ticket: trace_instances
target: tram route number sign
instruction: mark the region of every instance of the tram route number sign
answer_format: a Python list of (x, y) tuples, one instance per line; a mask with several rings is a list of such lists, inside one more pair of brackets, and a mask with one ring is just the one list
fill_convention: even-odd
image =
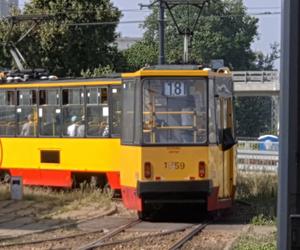
[(177, 170), (183, 170), (185, 167), (185, 163), (183, 162), (164, 162), (164, 166), (166, 169)]
[(166, 96), (175, 97), (186, 96), (186, 90), (185, 83), (181, 81), (166, 81), (164, 84), (164, 93)]

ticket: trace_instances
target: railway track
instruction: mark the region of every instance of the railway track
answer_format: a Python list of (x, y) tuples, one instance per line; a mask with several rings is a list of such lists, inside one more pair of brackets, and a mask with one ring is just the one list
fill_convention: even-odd
[[(49, 248), (57, 250), (60, 249), (66, 249), (87, 250), (105, 247), (113, 247), (119, 245), (124, 245), (131, 244), (133, 245), (146, 244), (149, 239), (153, 241), (159, 241), (165, 246), (164, 249), (174, 250), (179, 249), (186, 243), (203, 230), (209, 223), (193, 225), (192, 224), (182, 227), (178, 227), (166, 229), (163, 232), (159, 226), (157, 231), (148, 232), (138, 231), (138, 235), (129, 230), (142, 222), (140, 219), (132, 219), (131, 221), (118, 227), (107, 233), (102, 229), (86, 232), (77, 232), (63, 236), (51, 237), (42, 239), (38, 239), (30, 241), (16, 242), (15, 243), (3, 244), (0, 247), (16, 249), (27, 246), (32, 246), (33, 248), (41, 246), (49, 246)], [(73, 238), (76, 242), (84, 241), (88, 243), (77, 246), (72, 243)], [(85, 239), (90, 238), (88, 242)]]
[(195, 236), (201, 232), (208, 224), (199, 224), (195, 226), (188, 232), (189, 233), (183, 235), (183, 237), (182, 237), (177, 241), (170, 247), (169, 246), (168, 250), (176, 250), (181, 248), (184, 244), (190, 240)]
[(23, 242), (12, 243), (1, 245), (0, 244), (0, 248), (15, 247), (21, 247), (27, 245), (34, 245), (43, 243), (48, 242), (54, 241), (58, 241), (75, 238), (98, 233), (102, 233), (103, 232), (102, 228), (101, 230), (97, 230), (88, 232), (79, 233), (65, 236), (49, 238), (48, 239), (36, 240), (29, 241)]
[(88, 250), (93, 249), (96, 247), (101, 246), (105, 240), (107, 240), (113, 237), (127, 229), (136, 225), (142, 221), (138, 219), (139, 220), (134, 220), (113, 230), (105, 235), (99, 239), (95, 241), (89, 243), (78, 248), (77, 250)]
[(114, 237), (120, 233), (125, 231), (141, 222), (141, 220), (136, 220), (124, 225), (119, 227), (111, 232), (105, 235), (99, 239), (77, 248), (77, 250), (89, 250), (107, 246), (109, 246), (125, 244), (132, 241), (141, 240), (151, 237), (159, 237), (168, 235), (184, 231), (188, 231), (172, 245), (167, 250), (175, 250), (179, 249), (187, 242), (202, 231), (209, 223), (195, 225), (191, 228), (183, 228), (171, 230), (155, 233), (139, 236), (132, 237), (120, 240), (106, 242)]
[[(55, 225), (37, 232), (29, 233), (21, 235), (2, 237), (0, 235), (0, 241), (15, 240), (22, 240), (22, 238), (25, 238), (31, 235), (38, 235), (49, 232), (65, 228), (70, 228), (75, 227), (83, 223), (108, 216), (112, 215), (113, 214), (117, 211), (115, 206), (113, 209), (104, 214), (97, 216), (79, 220), (74, 222), (68, 222), (61, 224)], [(24, 243), (23, 241), (16, 243), (0, 244), (0, 248), (5, 247), (20, 246), (33, 244), (32, 245), (50, 241), (62, 240), (70, 238), (73, 238), (90, 234), (100, 233), (104, 231), (102, 229), (100, 230), (96, 230), (88, 232), (79, 233), (77, 234), (59, 237), (55, 237), (42, 240), (34, 240), (30, 241), (26, 240)]]

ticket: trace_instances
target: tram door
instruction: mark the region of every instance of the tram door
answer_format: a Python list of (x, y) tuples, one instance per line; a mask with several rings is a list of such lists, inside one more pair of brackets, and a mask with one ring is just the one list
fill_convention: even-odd
[[(232, 151), (232, 150), (221, 151), (221, 161), (222, 163), (221, 172), (219, 172), (220, 178), (220, 186), (219, 195), (222, 197), (229, 197), (231, 193), (232, 183), (233, 185), (232, 174), (233, 176), (232, 170), (232, 166), (231, 168), (233, 158)], [(232, 128), (232, 98), (226, 97), (218, 97), (216, 101), (217, 121), (218, 132), (219, 131), (229, 128)]]

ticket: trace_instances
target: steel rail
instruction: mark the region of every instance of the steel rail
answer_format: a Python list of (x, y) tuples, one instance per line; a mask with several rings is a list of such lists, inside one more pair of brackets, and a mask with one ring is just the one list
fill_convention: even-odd
[[(2, 242), (4, 241), (17, 239), (21, 239), (28, 236), (33, 235), (40, 234), (57, 230), (57, 229), (73, 227), (73, 226), (77, 226), (81, 224), (92, 220), (101, 218), (114, 214), (116, 211), (116, 207), (113, 208), (113, 209), (109, 211), (104, 214), (83, 219), (73, 222), (68, 222), (61, 224), (52, 226), (52, 227), (39, 231), (35, 232), (31, 232), (20, 235), (4, 237), (0, 237), (0, 241)], [(1, 249), (1, 244), (0, 247)]]
[(195, 228), (190, 231), (190, 232), (185, 235), (171, 246), (171, 247), (168, 248), (168, 250), (176, 250), (181, 248), (184, 244), (190, 240), (197, 234), (203, 230), (208, 224), (200, 224), (196, 226), (195, 227)]
[[(131, 237), (126, 239), (118, 240), (110, 242), (100, 242), (96, 244), (93, 245), (92, 248), (102, 247), (109, 246), (125, 244), (129, 242), (139, 240), (146, 239), (150, 237), (154, 237), (165, 236), (176, 233), (181, 232), (191, 227), (189, 225), (188, 227), (169, 230), (156, 233), (151, 233), (146, 235)], [(101, 230), (96, 230), (88, 232), (81, 233), (64, 236), (59, 237), (47, 238), (39, 240), (27, 241), (21, 242), (11, 243), (0, 245), (0, 248), (9, 247), (25, 246), (32, 245), (36, 245), (47, 242), (65, 240), (73, 238), (80, 237), (92, 234), (100, 233), (103, 232), (103, 229), (99, 229)], [(67, 247), (67, 246), (63, 248), (51, 248), (56, 250), (65, 249), (72, 249), (72, 247)]]
[(36, 240), (19, 242), (13, 243), (3, 244), (1, 245), (0, 243), (0, 248), (11, 247), (23, 246), (28, 245), (35, 245), (47, 242), (55, 241), (59, 241), (63, 240), (68, 239), (85, 236), (88, 235), (95, 234), (103, 232), (103, 229), (99, 229), (101, 230), (97, 230), (86, 232), (69, 235), (57, 237), (41, 239), (42, 240)]
[(132, 227), (137, 224), (141, 222), (141, 220), (137, 219), (139, 220), (135, 220), (128, 223), (119, 227), (112, 231), (108, 233), (99, 239), (82, 246), (76, 249), (79, 250), (87, 250), (92, 249), (96, 247), (102, 243), (106, 240), (111, 238), (129, 228)]
[(125, 244), (129, 242), (143, 239), (147, 239), (150, 237), (155, 237), (164, 236), (180, 232), (186, 230), (186, 228), (182, 228), (178, 229), (175, 229), (161, 232), (150, 234), (139, 236), (129, 238), (122, 240), (112, 241), (114, 242), (100, 243), (93, 246), (95, 247), (100, 247), (116, 245)]

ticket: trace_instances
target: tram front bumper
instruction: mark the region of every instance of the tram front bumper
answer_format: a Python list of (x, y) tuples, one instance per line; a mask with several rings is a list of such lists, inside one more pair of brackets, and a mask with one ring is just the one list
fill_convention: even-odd
[(139, 197), (148, 202), (194, 202), (201, 202), (207, 198), (212, 192), (212, 180), (196, 180), (194, 181), (156, 181), (144, 182), (138, 181), (137, 186), (137, 193)]

